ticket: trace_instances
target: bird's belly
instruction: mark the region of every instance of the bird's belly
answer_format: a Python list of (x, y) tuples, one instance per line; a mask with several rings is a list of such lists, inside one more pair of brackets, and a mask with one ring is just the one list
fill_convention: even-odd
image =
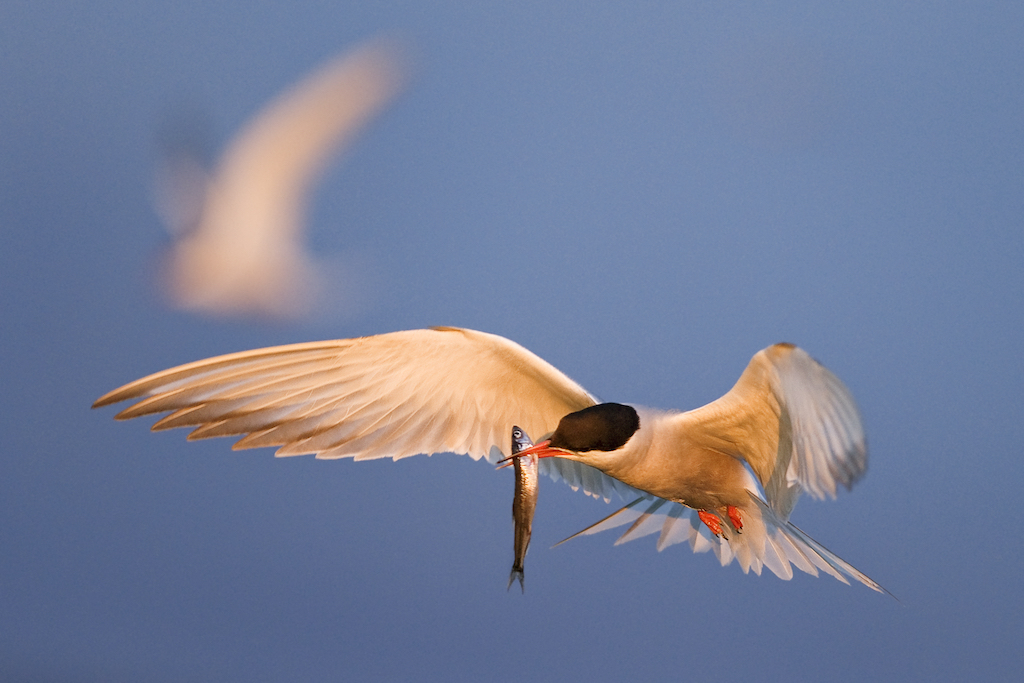
[(659, 497), (697, 509), (713, 510), (728, 506), (744, 507), (750, 502), (745, 487), (744, 467), (737, 458), (715, 451), (703, 451), (681, 455), (667, 455), (647, 461), (621, 477), (626, 483)]

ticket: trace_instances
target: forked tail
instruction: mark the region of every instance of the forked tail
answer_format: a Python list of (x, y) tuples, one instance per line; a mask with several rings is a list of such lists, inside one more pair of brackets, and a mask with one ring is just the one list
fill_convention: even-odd
[(723, 526), (723, 536), (715, 536), (700, 520), (696, 510), (660, 498), (648, 497), (638, 498), (607, 517), (561, 542), (583, 535), (588, 535), (629, 524), (628, 528), (616, 541), (616, 545), (659, 532), (657, 547), (659, 551), (673, 544), (688, 542), (695, 553), (713, 550), (723, 567), (735, 559), (745, 573), (751, 571), (759, 575), (764, 566), (786, 581), (793, 577), (792, 565), (816, 577), (820, 570), (847, 584), (850, 577), (877, 591), (892, 595), (888, 590), (820, 544), (790, 522), (782, 520), (758, 497), (750, 492), (753, 505), (744, 508), (742, 533), (737, 533), (728, 525)]
[(524, 580), (524, 568), (521, 566), (513, 566), (513, 567), (510, 573), (507, 589), (508, 591), (510, 589), (512, 584), (517, 580), (519, 581), (522, 593), (525, 593)]

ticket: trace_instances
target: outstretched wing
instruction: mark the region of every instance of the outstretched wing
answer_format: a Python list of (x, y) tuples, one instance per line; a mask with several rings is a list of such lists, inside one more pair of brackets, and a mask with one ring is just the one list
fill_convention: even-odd
[[(509, 453), (509, 434), (514, 423), (537, 437), (550, 435), (563, 415), (595, 404), (595, 399), (574, 381), (528, 350), (500, 336), (465, 329), (436, 328), (349, 339), (280, 346), (220, 356), (169, 369), (132, 382), (97, 399), (94, 408), (129, 400), (139, 400), (116, 415), (118, 420), (169, 412), (152, 427), (157, 430), (192, 426), (189, 439), (242, 435), (233, 448), (277, 447), (279, 456), (314, 454), (319, 458), (397, 458), (448, 451), (494, 462)], [(541, 472), (589, 494), (608, 499), (613, 491), (626, 491), (629, 487), (580, 462), (541, 462)]]
[(781, 519), (787, 519), (801, 491), (806, 490), (816, 498), (835, 497), (837, 484), (850, 488), (867, 470), (867, 452), (865, 436), (857, 406), (850, 392), (836, 376), (801, 349), (790, 344), (777, 344), (756, 353), (733, 388), (716, 401), (684, 415), (694, 430), (700, 430), (707, 441), (721, 451), (745, 459), (764, 488), (768, 504)]
[(395, 459), (420, 454), (451, 452), (494, 461), (509, 449), (509, 437), (513, 423), (538, 436), (552, 432), (563, 415), (595, 403), (592, 396), (558, 370), (524, 348), (499, 336), (452, 327), (400, 332), (369, 337), (281, 346), (221, 356), (177, 367), (137, 380), (98, 399), (94, 407), (135, 399), (142, 399), (117, 414), (117, 420), (168, 412), (152, 428), (194, 427), (188, 439), (243, 435), (234, 448), (277, 447), (277, 456), (315, 454), (318, 458)]

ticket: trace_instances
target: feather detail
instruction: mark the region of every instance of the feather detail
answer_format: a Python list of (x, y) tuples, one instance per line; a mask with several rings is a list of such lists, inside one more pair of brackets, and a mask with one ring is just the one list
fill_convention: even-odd
[(793, 578), (793, 566), (816, 577), (821, 570), (846, 584), (853, 579), (876, 591), (892, 595), (885, 588), (823, 546), (793, 524), (779, 518), (765, 501), (750, 492), (753, 505), (744, 509), (744, 526), (742, 532), (720, 537), (714, 535), (700, 520), (694, 509), (656, 497), (644, 496), (636, 499), (599, 521), (556, 544), (560, 545), (579, 536), (590, 535), (628, 525), (627, 529), (614, 543), (618, 545), (660, 532), (657, 547), (659, 551), (677, 543), (688, 542), (695, 554), (712, 550), (723, 567), (735, 560), (744, 573), (752, 572), (759, 575), (764, 566), (784, 581)]

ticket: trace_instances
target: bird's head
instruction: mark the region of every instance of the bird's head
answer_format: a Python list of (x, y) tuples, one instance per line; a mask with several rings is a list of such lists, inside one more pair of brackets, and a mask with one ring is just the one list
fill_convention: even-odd
[(606, 455), (623, 447), (640, 428), (640, 420), (637, 411), (631, 406), (615, 403), (601, 403), (564, 416), (550, 438), (520, 452), (513, 457), (536, 454), (538, 458), (561, 457), (574, 460), (603, 469), (601, 465)]

